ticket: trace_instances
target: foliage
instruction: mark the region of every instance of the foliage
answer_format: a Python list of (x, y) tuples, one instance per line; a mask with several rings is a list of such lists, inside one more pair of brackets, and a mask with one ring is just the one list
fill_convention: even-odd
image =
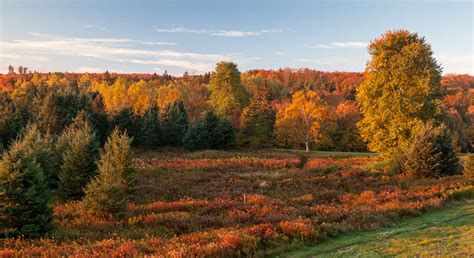
[(133, 112), (131, 108), (125, 108), (112, 117), (111, 122), (110, 121), (111, 128), (117, 128), (122, 132), (124, 132), (131, 136), (135, 139), (133, 143), (136, 144), (137, 140), (136, 136), (139, 134), (140, 124), (139, 118)]
[(189, 123), (186, 111), (183, 102), (179, 101), (174, 103), (166, 108), (165, 112), (162, 119), (162, 127), (164, 139), (164, 144), (171, 146), (179, 146), (182, 144), (182, 140), (187, 130)]
[(23, 236), (29, 238), (34, 238), (42, 236), (52, 229), (52, 219), (53, 211), (48, 205), (50, 198), (47, 182), (40, 164), (36, 162), (34, 153), (29, 153), (22, 148), (21, 144), (15, 144), (9, 152), (4, 153), (0, 162), (0, 223), (0, 237), (10, 237)]
[[(278, 152), (268, 151), (241, 159), (238, 152), (218, 151), (217, 157), (229, 156), (228, 159), (211, 158), (204, 160), (175, 160), (184, 154), (180, 152), (166, 159), (162, 152), (149, 152), (139, 157), (147, 166), (138, 168), (136, 203), (128, 203), (128, 218), (101, 218), (79, 211), (80, 203), (74, 202), (55, 205), (54, 222), (57, 227), (50, 238), (39, 240), (7, 239), (2, 242), (4, 249), (3, 253), (20, 256), (36, 255), (59, 256), (90, 256), (94, 255), (139, 256), (203, 256), (218, 257), (241, 256), (258, 256), (261, 251), (276, 248), (284, 248), (290, 245), (314, 244), (334, 236), (374, 229), (388, 225), (406, 217), (418, 215), (424, 211), (440, 207), (456, 193), (472, 186), (463, 176), (452, 176), (439, 179), (419, 179), (396, 174), (387, 174), (380, 171), (366, 171), (356, 168), (375, 159), (341, 156), (327, 158), (310, 153), (306, 167), (300, 170), (298, 155), (293, 152)], [(321, 174), (313, 170), (323, 164), (341, 164), (341, 169)], [(283, 154), (294, 162), (294, 168), (288, 169), (282, 164), (291, 162), (282, 158)], [(159, 166), (165, 162), (170, 165), (181, 163), (171, 171)], [(266, 162), (275, 164), (275, 168), (256, 166)], [(240, 167), (231, 167), (227, 165), (240, 159)], [(208, 170), (195, 164), (215, 166), (215, 170)], [(222, 173), (231, 169), (233, 173)]]
[(294, 146), (305, 145), (306, 152), (308, 152), (310, 144), (320, 139), (321, 123), (326, 111), (324, 102), (316, 92), (312, 91), (297, 91), (292, 97), (292, 103), (287, 107), (278, 111), (275, 127), (276, 135), (278, 141), (283, 144), (289, 144)]
[(216, 65), (216, 70), (212, 73), (209, 88), (211, 94), (209, 102), (214, 108), (217, 114), (221, 116), (230, 116), (237, 110), (239, 110), (247, 104), (248, 98), (248, 94), (245, 89), (241, 84), (240, 73), (237, 68), (237, 64), (230, 62), (221, 62)]
[(57, 188), (58, 182), (59, 156), (55, 148), (55, 143), (53, 137), (49, 134), (43, 134), (35, 124), (29, 124), (25, 129), (24, 134), (12, 144), (12, 148), (20, 149), (27, 155), (31, 155), (41, 168), (47, 183), (50, 189), (54, 189)]
[(250, 102), (250, 105), (243, 109), (241, 116), (241, 121), (240, 123), (241, 129), (238, 136), (238, 141), (240, 145), (247, 146), (254, 148), (263, 147), (271, 147), (273, 142), (273, 126), (275, 123), (276, 115), (268, 99), (269, 97), (269, 90), (264, 86), (259, 89), (254, 89), (254, 94)]
[(203, 120), (193, 123), (188, 129), (183, 139), (183, 147), (188, 150), (207, 149), (226, 149), (233, 145), (234, 141), (234, 130), (230, 121), (230, 120), (216, 116), (213, 112), (209, 111), (203, 114)]
[(58, 194), (64, 201), (73, 200), (77, 200), (83, 197), (84, 194), (83, 189), (96, 174), (96, 162), (99, 152), (99, 143), (84, 113), (79, 113), (72, 124), (67, 128), (58, 139), (56, 149), (61, 156), (60, 163), (60, 168), (58, 176), (59, 180)]
[(463, 161), (464, 175), (468, 176), (466, 177), (470, 177), (474, 178), (474, 154), (468, 154), (467, 156), (463, 157)]
[(160, 125), (159, 116), (159, 112), (157, 107), (158, 106), (154, 105), (147, 109), (140, 119), (140, 132), (137, 137), (137, 141), (139, 146), (150, 147), (156, 147), (160, 145), (163, 141), (162, 136), (162, 131)]
[(456, 155), (452, 142), (451, 136), (448, 130), (444, 125), (437, 127), (430, 123), (428, 123), (421, 128), (410, 140), (406, 148), (402, 150), (402, 169), (406, 174), (421, 177), (437, 177), (458, 174), (462, 171), (459, 163), (459, 159)]
[(85, 196), (82, 202), (84, 209), (91, 213), (102, 217), (115, 216), (122, 217), (126, 212), (127, 208), (127, 204), (134, 180), (134, 175), (131, 160), (131, 148), (130, 150), (131, 139), (124, 133), (120, 133), (119, 129), (115, 129), (109, 137), (100, 156), (98, 163), (98, 170), (99, 174), (87, 186), (85, 190)]
[(417, 33), (410, 33), (404, 29), (396, 31), (389, 31), (380, 38), (373, 40), (369, 47), (369, 52), (372, 58), (367, 64), (364, 81), (357, 90), (357, 99), (364, 117), (358, 124), (363, 139), (368, 142), (369, 150), (379, 153), (385, 157), (389, 157), (395, 153), (396, 148), (407, 143), (412, 135), (423, 126), (423, 123), (439, 117), (438, 105), (441, 97), (441, 69), (434, 58), (431, 48), (424, 38), (420, 38)]

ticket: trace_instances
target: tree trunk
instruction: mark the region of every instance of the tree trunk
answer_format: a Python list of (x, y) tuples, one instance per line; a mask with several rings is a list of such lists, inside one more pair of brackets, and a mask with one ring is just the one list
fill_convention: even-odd
[(308, 152), (309, 152), (309, 142), (305, 142), (305, 147), (306, 147), (305, 151)]

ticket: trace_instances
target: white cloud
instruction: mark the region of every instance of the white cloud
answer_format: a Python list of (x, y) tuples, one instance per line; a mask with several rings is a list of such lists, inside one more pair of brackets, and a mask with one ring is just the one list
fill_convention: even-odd
[(310, 48), (330, 49), (350, 48), (359, 49), (367, 48), (368, 44), (369, 43), (361, 42), (336, 42), (334, 43), (325, 44), (307, 45), (302, 45), (303, 47)]
[[(162, 50), (149, 50), (141, 49), (140, 45), (144, 44), (149, 45), (170, 45), (166, 43), (119, 38), (83, 38), (59, 36), (31, 33), (34, 38), (26, 40), (15, 40), (7, 42), (0, 42), (0, 49), (12, 57), (18, 56), (20, 57), (35, 55), (50, 57), (58, 56), (86, 57), (116, 62), (123, 62), (139, 64), (156, 64), (172, 66), (183, 68), (192, 71), (204, 72), (212, 70), (216, 62), (230, 59), (229, 56), (214, 54), (186, 52), (182, 51)], [(84, 69), (91, 67), (85, 67)]]
[(438, 62), (443, 68), (443, 73), (459, 73), (457, 74), (466, 73), (474, 75), (474, 54), (458, 55), (439, 54), (434, 56), (438, 61)]
[(156, 29), (157, 32), (172, 33), (188, 33), (201, 34), (205, 34), (213, 36), (230, 37), (243, 37), (256, 36), (264, 34), (282, 32), (281, 30), (273, 29), (264, 29), (256, 31), (251, 31), (229, 30), (218, 30), (196, 29), (191, 29), (183, 27), (175, 27), (171, 28), (162, 28)]
[(284, 52), (277, 51), (275, 52), (274, 53), (274, 54), (279, 55), (285, 55), (288, 53)]
[(80, 67), (80, 68), (75, 71), (75, 72), (80, 73), (103, 73), (107, 70), (105, 69), (93, 67)]
[(316, 64), (321, 65), (329, 65), (334, 64), (343, 63), (347, 62), (347, 59), (340, 57), (324, 57), (326, 58), (312, 59), (307, 59), (303, 58), (294, 60), (297, 62), (300, 62)]
[(108, 28), (105, 26), (101, 26), (89, 24), (87, 25), (83, 25), (82, 28), (87, 29), (96, 29), (101, 30), (105, 30)]

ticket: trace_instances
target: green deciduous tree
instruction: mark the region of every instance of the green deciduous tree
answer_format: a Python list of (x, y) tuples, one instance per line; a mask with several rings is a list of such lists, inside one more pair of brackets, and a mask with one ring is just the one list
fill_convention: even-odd
[(80, 199), (84, 194), (84, 188), (96, 174), (96, 162), (99, 152), (99, 143), (96, 138), (95, 134), (90, 126), (84, 113), (82, 111), (75, 119), (73, 123), (67, 128), (58, 139), (56, 149), (61, 156), (60, 163), (58, 194), (64, 201)]
[(115, 129), (109, 137), (105, 145), (98, 162), (98, 170), (99, 174), (87, 186), (85, 190), (85, 196), (82, 202), (84, 209), (98, 216), (106, 217), (111, 216), (123, 216), (127, 210), (127, 204), (130, 199), (130, 193), (132, 189), (134, 181), (134, 171), (132, 165), (131, 140), (125, 133), (120, 133), (119, 129)]
[(230, 116), (237, 110), (239, 110), (247, 104), (249, 97), (249, 95), (241, 83), (240, 74), (239, 70), (237, 68), (237, 64), (230, 62), (221, 62), (216, 65), (216, 70), (212, 73), (209, 88), (211, 95), (209, 102), (214, 108), (217, 114), (221, 116)]
[(49, 231), (52, 227), (52, 219), (53, 209), (47, 206), (50, 199), (50, 195), (47, 186), (47, 182), (45, 178), (40, 164), (35, 161), (35, 156), (22, 149), (20, 144), (15, 144), (12, 149), (4, 154), (0, 163), (0, 237), (8, 237), (23, 236), (31, 238), (40, 237)]
[(425, 122), (435, 119), (440, 113), (438, 107), (440, 92), (441, 69), (434, 58), (431, 48), (424, 38), (420, 38), (416, 33), (410, 33), (405, 30), (389, 31), (380, 38), (374, 40), (370, 45), (368, 50), (372, 58), (367, 64), (364, 83), (357, 90), (357, 99), (364, 117), (358, 124), (363, 139), (368, 142), (368, 147), (371, 151), (378, 152), (385, 157), (390, 157), (398, 147), (407, 143), (413, 133), (420, 129)]

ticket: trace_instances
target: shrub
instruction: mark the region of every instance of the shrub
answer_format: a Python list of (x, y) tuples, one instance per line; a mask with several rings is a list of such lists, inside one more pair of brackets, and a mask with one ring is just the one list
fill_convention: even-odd
[(415, 133), (410, 142), (403, 150), (403, 154), (401, 158), (403, 170), (406, 174), (421, 177), (436, 177), (459, 174), (461, 170), (459, 159), (456, 155), (455, 150), (451, 143), (451, 136), (447, 128), (443, 125), (436, 127), (431, 123), (427, 123), (416, 133)]
[(133, 169), (131, 165), (131, 148), (130, 150), (131, 139), (124, 133), (120, 133), (117, 127), (109, 137), (105, 145), (98, 163), (98, 167), (99, 175), (93, 179), (91, 183), (85, 188), (85, 196), (83, 200), (83, 205), (84, 209), (89, 211), (94, 214), (103, 217), (114, 215), (119, 217), (125, 214), (129, 197), (131, 191), (131, 187), (134, 181), (133, 176)]
[(96, 160), (99, 153), (99, 144), (83, 113), (80, 113), (76, 118), (73, 124), (67, 128), (65, 130), (59, 138), (57, 144), (57, 149), (61, 155), (61, 164), (58, 177), (59, 177), (58, 196), (59, 194), (64, 201), (80, 199), (84, 194), (83, 188), (84, 188), (96, 173)]
[(470, 177), (474, 178), (474, 154), (470, 154), (463, 158), (464, 175), (468, 176), (466, 177)]
[(53, 210), (48, 207), (50, 196), (42, 169), (39, 163), (36, 162), (34, 155), (29, 154), (19, 147), (21, 145), (15, 145), (10, 151), (4, 154), (0, 163), (0, 227), (2, 230), (0, 237), (24, 236), (30, 238), (40, 237), (49, 231), (52, 227), (52, 218)]

